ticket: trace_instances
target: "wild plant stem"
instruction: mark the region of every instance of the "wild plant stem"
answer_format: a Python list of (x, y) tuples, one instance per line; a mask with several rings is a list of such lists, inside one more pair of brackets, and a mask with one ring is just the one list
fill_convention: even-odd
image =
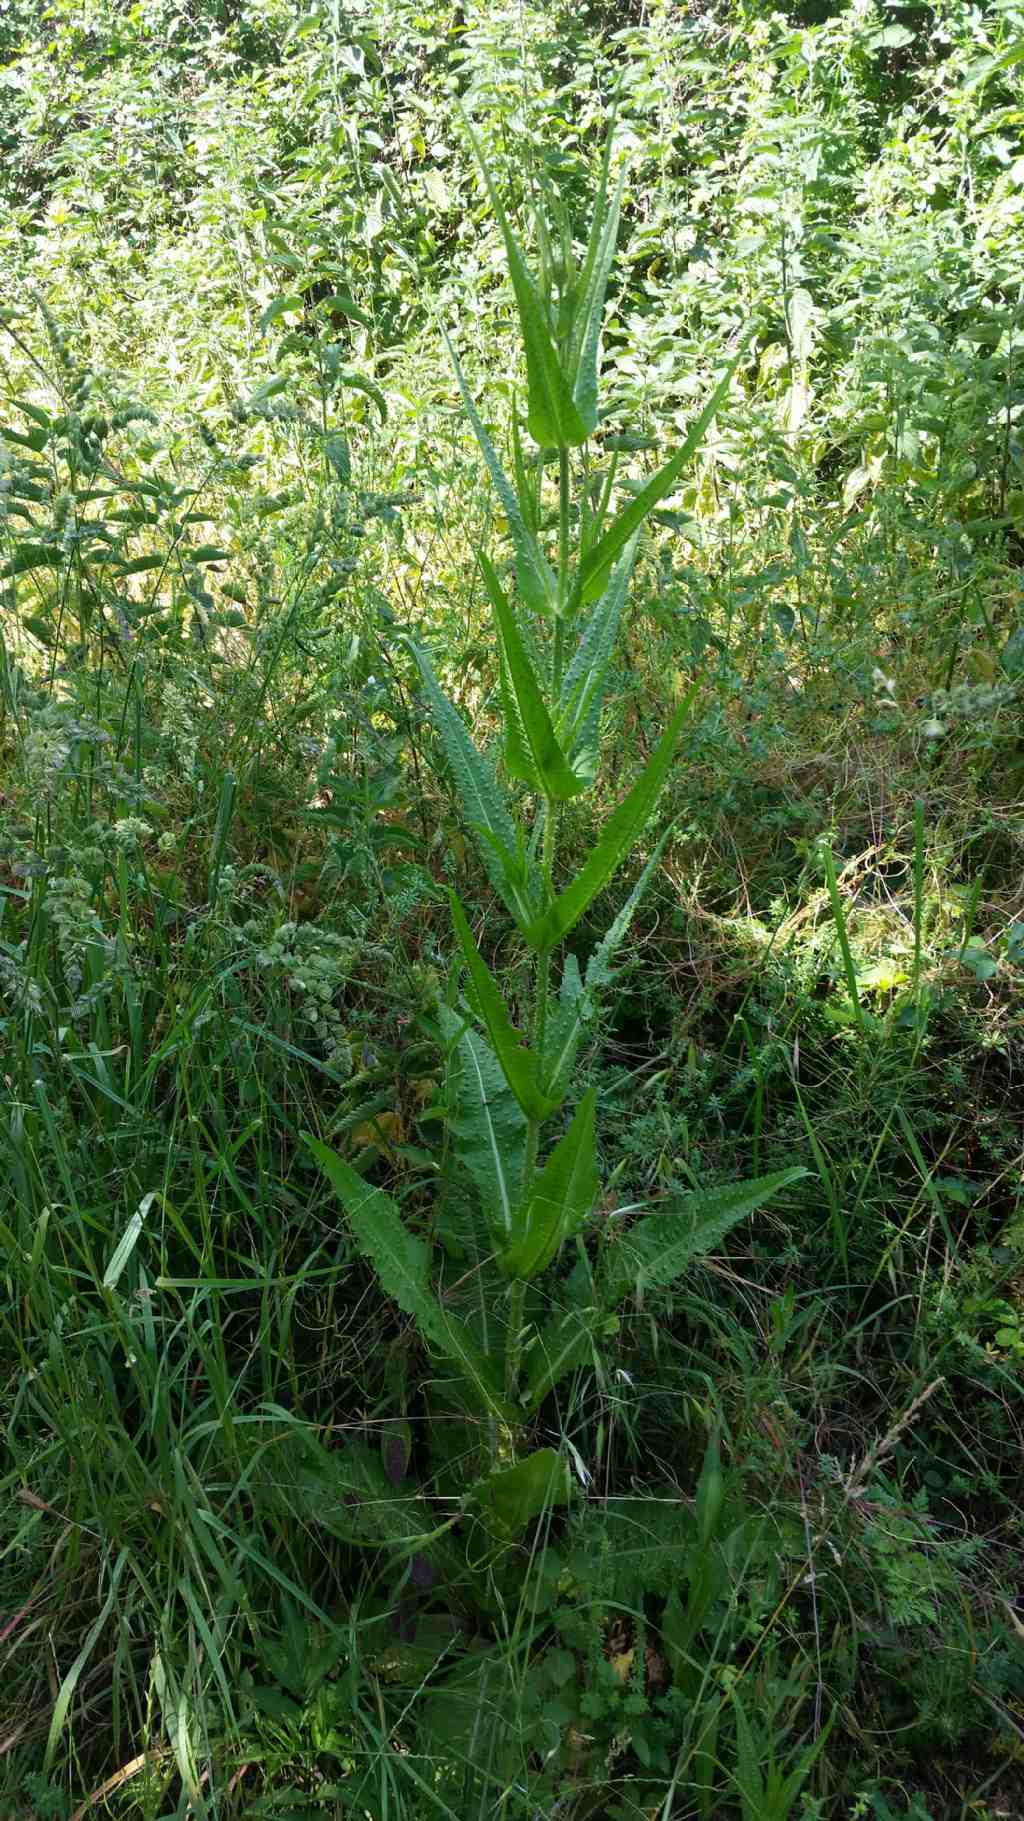
[(558, 616), (555, 623), (552, 656), (552, 708), (556, 711), (561, 688), (564, 657), (564, 615), (569, 593), (569, 558), (571, 503), (571, 482), (569, 452), (566, 447), (559, 450), (559, 548), (558, 571)]
[(506, 1351), (505, 1396), (507, 1402), (514, 1405), (518, 1384), (522, 1355), (524, 1306), (526, 1285), (524, 1279), (514, 1279), (510, 1288), (508, 1337)]
[[(564, 447), (559, 450), (559, 516), (558, 603), (560, 612), (555, 624), (552, 650), (551, 683), (552, 703), (556, 705), (561, 686), (564, 657), (564, 623), (560, 616), (568, 598), (570, 558), (571, 482), (569, 451)], [(515, 1402), (522, 1357), (525, 1280), (515, 1279), (510, 1287), (508, 1340), (506, 1349), (505, 1394), (508, 1402)], [(537, 956), (530, 1030), (531, 1047), (538, 1056), (543, 1056), (550, 977), (551, 951), (544, 947)], [(545, 797), (541, 865), (546, 897), (552, 899), (560, 805)], [(542, 1120), (528, 1120), (524, 1159), (523, 1194), (528, 1196), (538, 1159)]]
[[(506, 1350), (505, 1393), (507, 1401), (514, 1402), (521, 1367), (525, 1292), (525, 1280), (515, 1279), (510, 1290), (508, 1339)], [(530, 1034), (532, 1048), (537, 1055), (543, 1057), (550, 976), (551, 950), (544, 947), (537, 956)], [(544, 885), (549, 899), (553, 894), (553, 874), (557, 841), (559, 805), (549, 798), (545, 800), (541, 862)], [(527, 1124), (522, 1191), (525, 1198), (529, 1193), (538, 1158), (542, 1121), (531, 1117)]]

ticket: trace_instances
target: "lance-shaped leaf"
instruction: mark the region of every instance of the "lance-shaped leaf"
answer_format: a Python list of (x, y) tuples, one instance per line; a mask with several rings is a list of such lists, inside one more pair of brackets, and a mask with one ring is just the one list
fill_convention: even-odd
[(581, 418), (591, 433), (597, 424), (598, 358), (607, 283), (616, 245), (621, 202), (625, 179), (625, 167), (621, 170), (614, 194), (608, 202), (608, 191), (614, 118), (607, 139), (594, 215), (581, 277), (572, 344), (574, 357), (573, 396)]
[(511, 776), (526, 783), (534, 793), (543, 796), (543, 788), (532, 759), (516, 696), (511, 686), (504, 654), (499, 643), (499, 684), (505, 733), (504, 760), (506, 768)]
[(591, 1087), (580, 1102), (569, 1127), (534, 1180), (534, 1186), (514, 1218), (512, 1241), (498, 1257), (502, 1268), (510, 1278), (528, 1279), (540, 1273), (554, 1258), (564, 1241), (579, 1230), (591, 1209), (599, 1186), (594, 1129), (596, 1090)]
[(696, 1258), (712, 1252), (739, 1221), (753, 1213), (782, 1189), (808, 1175), (805, 1168), (798, 1166), (748, 1181), (728, 1184), (682, 1197), (672, 1211), (653, 1213), (640, 1220), (613, 1249), (606, 1288), (613, 1301), (633, 1290), (638, 1292), (671, 1284)]
[(531, 435), (540, 446), (565, 448), (583, 443), (590, 433), (573, 400), (571, 387), (560, 363), (542, 303), (528, 271), (523, 254), (513, 234), (476, 136), (468, 129), (503, 240), (521, 326), (527, 369), (528, 404), (527, 423)]
[(524, 601), (533, 612), (543, 615), (553, 612), (557, 596), (557, 585), (554, 575), (528, 522), (518, 497), (507, 477), (486, 429), (475, 407), (460, 362), (450, 339), (443, 330), (465, 409), (506, 518), (515, 556), (517, 584)]
[(546, 1036), (544, 1060), (545, 1078), (551, 1094), (564, 1093), (568, 1088), (581, 1037), (593, 1019), (596, 1008), (593, 997), (584, 986), (576, 957), (570, 953), (565, 957), (558, 999), (549, 1008), (546, 1023)]
[(408, 641), (421, 673), (432, 712), (469, 825), (477, 836), (478, 848), (490, 881), (523, 929), (535, 914), (539, 886), (529, 867), (517, 829), (492, 766), (476, 748), (460, 716), (441, 691), (428, 659), (414, 642)]
[(630, 894), (587, 963), (585, 982), (581, 977), (576, 957), (570, 953), (565, 957), (558, 999), (548, 1010), (544, 1059), (545, 1080), (550, 1094), (560, 1095), (567, 1091), (580, 1042), (585, 1032), (594, 1025), (601, 990), (614, 980), (613, 960), (628, 931), (641, 899), (651, 883), (674, 825), (670, 824), (659, 838)]
[(727, 394), (732, 376), (744, 351), (741, 347), (726, 368), (703, 410), (691, 427), (681, 447), (623, 510), (593, 547), (582, 557), (573, 591), (579, 601), (589, 603), (600, 595), (606, 586), (611, 567), (626, 544), (661, 500), (671, 491), (698, 447)]
[(584, 782), (573, 773), (556, 737), (551, 719), (516, 620), (515, 614), (487, 557), (479, 550), (478, 559), (497, 627), (503, 664), (503, 685), (508, 698), (508, 727), (515, 732), (506, 742), (506, 761), (511, 772), (551, 799), (566, 800), (582, 790)]
[(585, 977), (586, 991), (592, 994), (611, 983), (614, 977), (612, 962), (627, 933), (640, 902), (653, 878), (665, 847), (676, 824), (670, 823), (658, 839), (632, 891), (592, 954), (587, 964)]
[(584, 781), (596, 776), (601, 711), (608, 670), (615, 647), (623, 608), (634, 561), (637, 539), (633, 537), (611, 575), (609, 585), (594, 606), (565, 675), (560, 695), (557, 728), (576, 774)]
[(463, 1369), (486, 1402), (494, 1411), (503, 1412), (505, 1408), (492, 1368), (462, 1328), (444, 1309), (430, 1285), (430, 1252), (425, 1243), (406, 1229), (396, 1203), (385, 1193), (367, 1184), (338, 1153), (306, 1133), (305, 1141), (341, 1199), (358, 1249), (373, 1267), (385, 1294), (413, 1319), (424, 1338)]
[(496, 1057), (487, 1042), (450, 1009), (442, 1006), (438, 1012), (447, 1041), (456, 1043), (456, 1106), (448, 1120), (455, 1150), (473, 1180), (496, 1248), (508, 1243), (514, 1214), (522, 1196), (525, 1149), (526, 1122), (520, 1107), (507, 1086)]
[(525, 931), (527, 940), (541, 950), (549, 950), (571, 930), (597, 894), (610, 879), (639, 837), (661, 789), (672, 761), (677, 741), (697, 691), (695, 684), (677, 709), (641, 777), (607, 822), (597, 845), (572, 883)]
[(511, 438), (517, 497), (521, 514), (530, 534), (536, 537), (540, 521), (540, 499), (539, 474), (542, 462), (542, 451), (535, 455), (531, 472), (523, 452), (516, 398), (513, 393), (511, 416)]
[(558, 1103), (547, 1096), (540, 1086), (541, 1070), (539, 1058), (525, 1044), (512, 1024), (502, 995), (478, 949), (461, 905), (455, 893), (450, 891), (451, 912), (479, 1008), (493, 1049), (509, 1087), (528, 1119), (543, 1120), (555, 1110)]

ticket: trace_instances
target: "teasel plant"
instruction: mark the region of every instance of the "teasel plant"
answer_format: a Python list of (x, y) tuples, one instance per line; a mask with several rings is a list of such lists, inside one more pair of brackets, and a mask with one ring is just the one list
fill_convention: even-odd
[[(509, 474), (474, 403), (452, 338), (445, 335), (463, 404), (502, 512), (512, 550), (501, 569), (483, 549), (475, 552), (496, 642), (505, 771), (533, 816), (527, 822), (439, 684), (426, 652), (409, 639), (431, 716), (483, 867), (532, 958), (532, 988), (522, 1029), (475, 939), (465, 907), (453, 890), (450, 911), (465, 977), (464, 998), (438, 1012), (455, 1076), (449, 1128), (473, 1190), (480, 1266), (476, 1304), (464, 1314), (435, 1288), (431, 1246), (408, 1227), (396, 1202), (318, 1139), (308, 1142), (341, 1199), (355, 1245), (374, 1269), (384, 1294), (412, 1318), (429, 1350), (451, 1365), (482, 1417), (489, 1445), (467, 1499), (506, 1530), (569, 1498), (568, 1459), (558, 1448), (530, 1446), (530, 1428), (546, 1398), (617, 1332), (617, 1308), (630, 1296), (670, 1284), (735, 1225), (805, 1173), (800, 1167), (676, 1197), (631, 1221), (615, 1245), (581, 1243), (600, 1192), (595, 1087), (587, 1086), (566, 1118), (580, 1046), (615, 975), (614, 961), (671, 831), (661, 833), (626, 900), (583, 967), (562, 945), (645, 835), (693, 708), (697, 685), (677, 704), (638, 779), (606, 821), (574, 878), (561, 881), (559, 838), (564, 805), (599, 786), (602, 707), (642, 528), (660, 502), (675, 490), (725, 400), (743, 351), (742, 336), (680, 446), (623, 505), (615, 502), (616, 454), (595, 486), (586, 469), (587, 446), (598, 431), (602, 331), (609, 278), (618, 242), (625, 170), (615, 173), (613, 112), (587, 241), (579, 258), (564, 210), (548, 196), (537, 214), (538, 276), (532, 275), (476, 136), (466, 122), (504, 248), (526, 362), (525, 433), (513, 411)], [(557, 531), (548, 537), (542, 499), (547, 469), (557, 463)], [(572, 1294), (564, 1294), (559, 1258), (574, 1241), (582, 1272), (571, 1272)], [(550, 1287), (531, 1302), (531, 1290), (546, 1273)]]

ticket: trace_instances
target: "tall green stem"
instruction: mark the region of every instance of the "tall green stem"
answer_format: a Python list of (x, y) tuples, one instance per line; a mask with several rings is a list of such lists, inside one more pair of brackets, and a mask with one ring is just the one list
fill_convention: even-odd
[[(508, 1342), (506, 1352), (505, 1394), (508, 1401), (514, 1401), (521, 1366), (525, 1291), (525, 1280), (513, 1280), (510, 1291)], [(542, 1057), (545, 1036), (551, 953), (545, 947), (537, 956), (531, 1024), (531, 1048)], [(559, 806), (549, 798), (545, 800), (542, 851), (542, 872), (548, 895), (552, 893)], [(527, 1125), (522, 1193), (528, 1194), (537, 1163), (542, 1121), (530, 1118)]]
[[(553, 705), (557, 706), (564, 665), (564, 623), (561, 615), (568, 597), (570, 556), (571, 478), (568, 448), (559, 450), (559, 500), (558, 615), (555, 625), (552, 650), (551, 687)], [(516, 1279), (510, 1289), (508, 1342), (506, 1352), (505, 1392), (508, 1402), (514, 1401), (518, 1385), (522, 1355), (525, 1281)], [(550, 977), (551, 951), (545, 947), (537, 956), (531, 1023), (531, 1046), (538, 1055), (543, 1056)], [(546, 896), (552, 898), (560, 805), (546, 797), (543, 810), (544, 818), (541, 864)], [(536, 1167), (540, 1144), (541, 1120), (530, 1119), (527, 1126), (524, 1166), (523, 1193), (528, 1194)]]
[(552, 659), (552, 709), (556, 711), (561, 687), (564, 657), (564, 614), (569, 592), (571, 493), (571, 481), (569, 452), (566, 447), (559, 450), (559, 542), (558, 565), (558, 612), (554, 632)]

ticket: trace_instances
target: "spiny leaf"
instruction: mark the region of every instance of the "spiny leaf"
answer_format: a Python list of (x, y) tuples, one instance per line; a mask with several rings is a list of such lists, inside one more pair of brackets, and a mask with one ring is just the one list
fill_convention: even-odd
[(455, 349), (446, 332), (442, 331), (452, 361), (464, 406), (506, 518), (515, 555), (518, 588), (526, 605), (538, 615), (548, 615), (554, 610), (557, 593), (555, 577), (533, 532), (529, 529), (524, 511), (503, 469), (487, 431), (474, 405)]
[(598, 1187), (594, 1129), (596, 1090), (590, 1087), (584, 1095), (567, 1130), (536, 1177), (529, 1196), (514, 1217), (511, 1242), (498, 1259), (504, 1271), (511, 1278), (529, 1279), (539, 1274), (553, 1260), (564, 1241), (579, 1230), (591, 1209)]
[(625, 180), (625, 166), (621, 171), (611, 203), (606, 206), (614, 119), (608, 133), (597, 200), (581, 281), (580, 299), (577, 305), (578, 334), (573, 337), (576, 353), (573, 394), (581, 418), (591, 433), (597, 424), (598, 357), (607, 283), (616, 244), (621, 203)]
[(513, 1026), (500, 991), (478, 949), (458, 897), (452, 890), (449, 894), (453, 919), (479, 1007), (492, 1047), (511, 1090), (527, 1118), (541, 1120), (549, 1116), (557, 1106), (540, 1088), (540, 1060), (525, 1044)]
[(598, 843), (574, 881), (526, 930), (527, 939), (540, 950), (550, 949), (570, 931), (617, 869), (640, 835), (657, 798), (672, 761), (676, 744), (697, 690), (695, 684), (678, 708), (641, 777), (607, 822)]
[(621, 559), (612, 572), (608, 586), (595, 605), (566, 672), (561, 691), (557, 726), (576, 774), (583, 780), (596, 776), (600, 719), (608, 670), (614, 649), (635, 555), (637, 539), (629, 542)]
[(476, 748), (462, 720), (442, 692), (427, 657), (412, 641), (408, 641), (421, 673), (433, 716), (470, 826), (478, 836), (479, 851), (489, 879), (523, 929), (535, 915), (536, 891), (527, 863), (513, 858), (520, 853), (521, 845), (514, 822), (492, 767)]
[(439, 1008), (446, 1039), (457, 1046), (456, 1108), (449, 1120), (455, 1151), (473, 1180), (496, 1247), (508, 1242), (515, 1209), (522, 1195), (526, 1124), (522, 1111), (509, 1089), (494, 1053), (484, 1039), (447, 1008)]
[(483, 551), (477, 551), (478, 559), (496, 623), (501, 649), (506, 690), (511, 695), (509, 725), (516, 734), (506, 745), (506, 760), (512, 773), (551, 799), (566, 800), (578, 793), (584, 785), (571, 769), (561, 749), (512, 608), (503, 591), (496, 573)]
[(682, 446), (623, 510), (593, 548), (583, 556), (573, 592), (584, 604), (596, 599), (606, 585), (611, 566), (621, 551), (661, 499), (671, 492), (684, 469), (698, 447), (727, 394), (732, 376), (743, 354), (742, 346), (726, 368), (703, 410), (690, 428)]
[(639, 904), (653, 878), (665, 847), (675, 825), (671, 823), (662, 833), (643, 868), (635, 886), (591, 956), (586, 969), (586, 987), (592, 993), (611, 983), (614, 977), (612, 961), (626, 935)]
[(306, 1133), (304, 1139), (342, 1201), (357, 1248), (375, 1270), (384, 1293), (415, 1321), (425, 1339), (462, 1367), (491, 1408), (502, 1411), (503, 1403), (491, 1368), (470, 1339), (446, 1313), (430, 1285), (430, 1253), (425, 1243), (406, 1229), (395, 1202), (383, 1192), (367, 1184), (336, 1152)]
[(601, 989), (609, 986), (615, 977), (612, 962), (628, 931), (640, 902), (653, 878), (674, 825), (670, 823), (656, 843), (632, 891), (588, 961), (585, 982), (580, 977), (578, 961), (572, 953), (566, 954), (558, 1002), (549, 1010), (544, 1060), (545, 1080), (551, 1095), (564, 1093), (568, 1087), (574, 1061), (583, 1033), (595, 1018)]
[(576, 957), (570, 953), (565, 956), (558, 1000), (548, 1011), (547, 1032), (544, 1061), (545, 1079), (552, 1095), (566, 1092), (582, 1034), (593, 1016), (595, 1008), (593, 997), (583, 986)]
[(648, 1215), (640, 1221), (616, 1247), (616, 1292), (621, 1295), (630, 1284), (638, 1291), (668, 1286), (698, 1257), (711, 1252), (740, 1220), (748, 1217), (780, 1191), (808, 1174), (804, 1167), (798, 1166), (748, 1181), (724, 1185), (683, 1197), (673, 1211)]

